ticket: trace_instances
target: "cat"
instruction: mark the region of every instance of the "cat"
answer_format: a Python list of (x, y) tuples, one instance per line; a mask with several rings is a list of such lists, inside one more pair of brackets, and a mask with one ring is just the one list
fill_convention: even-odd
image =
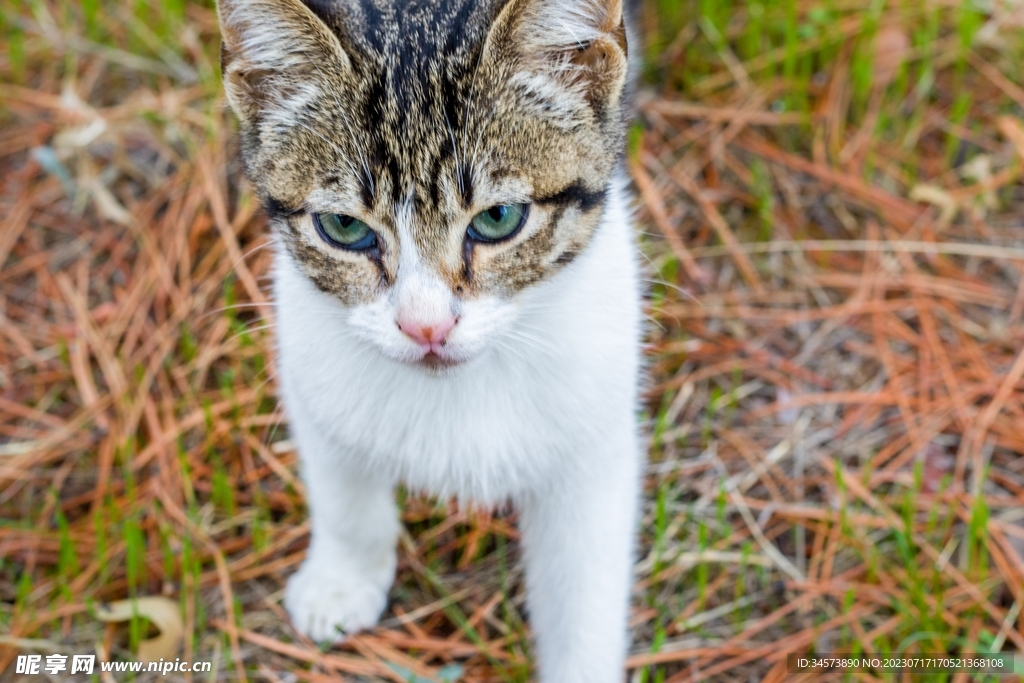
[(296, 628), (316, 641), (336, 641), (378, 622), (395, 575), (399, 522), (394, 486), (490, 505), (512, 503), (519, 510), (527, 600), (539, 678), (544, 683), (617, 683), (622, 682), (643, 454), (638, 418), (642, 325), (639, 262), (622, 168), (631, 40), (621, 0), (221, 0), (222, 72), (228, 102), (238, 117), (245, 168), (269, 214), (275, 242), (274, 286), (281, 395), (307, 487), (312, 533), (308, 557), (286, 585), (285, 606)]

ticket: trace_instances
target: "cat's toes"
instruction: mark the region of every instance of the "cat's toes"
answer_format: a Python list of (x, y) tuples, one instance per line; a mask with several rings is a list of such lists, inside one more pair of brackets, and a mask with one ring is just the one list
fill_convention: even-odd
[(285, 606), (296, 628), (315, 642), (341, 642), (347, 635), (375, 626), (387, 603), (387, 590), (376, 582), (319, 571), (304, 564), (298, 572), (289, 579), (285, 593)]

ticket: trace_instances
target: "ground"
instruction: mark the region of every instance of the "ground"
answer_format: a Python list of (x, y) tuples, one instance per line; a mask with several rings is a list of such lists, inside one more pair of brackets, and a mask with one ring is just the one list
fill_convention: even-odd
[[(651, 445), (636, 576), (628, 677), (636, 682), (841, 680), (842, 674), (787, 674), (787, 652), (1024, 652), (1024, 216), (1024, 89), (1018, 84), (1024, 14), (1017, 2), (766, 1), (759, 3), (650, 1), (641, 6), (646, 66), (625, 162), (632, 174), (650, 294), (644, 422)], [(266, 221), (236, 162), (235, 126), (220, 93), (215, 15), (208, 3), (2, 0), (0, 72), (0, 635), (0, 679), (39, 680), (13, 671), (19, 653), (94, 653), (131, 661), (150, 623), (103, 624), (104, 604), (129, 597), (167, 596), (183, 615), (183, 660), (213, 662), (210, 674), (136, 675), (137, 680), (251, 680), (526, 681), (531, 663), (514, 516), (401, 494), (405, 524), (397, 583), (381, 627), (328, 650), (296, 635), (280, 606), (285, 579), (298, 567), (309, 539), (303, 491), (276, 398)], [(897, 675), (877, 670), (853, 675), (856, 680), (895, 680)], [(968, 674), (935, 673), (914, 679), (968, 681)]]

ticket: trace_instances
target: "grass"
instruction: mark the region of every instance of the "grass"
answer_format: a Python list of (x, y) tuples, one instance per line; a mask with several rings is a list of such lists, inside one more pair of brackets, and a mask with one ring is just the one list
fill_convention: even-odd
[[(1015, 67), (1024, 55), (1023, 21), (1011, 3), (769, 0), (749, 3), (648, 0), (641, 10), (647, 64), (627, 161), (636, 183), (641, 242), (650, 270), (649, 384), (643, 401), (651, 445), (632, 620), (631, 681), (904, 680), (895, 673), (787, 674), (788, 652), (1024, 652), (1024, 335), (1023, 222), (1024, 96)], [(211, 680), (527, 681), (531, 656), (513, 516), (402, 494), (404, 527), (397, 584), (380, 628), (329, 651), (296, 635), (281, 610), (281, 588), (303, 557), (309, 531), (296, 457), (278, 413), (266, 278), (270, 264), (264, 218), (239, 169), (231, 120), (220, 94), (215, 14), (208, 4), (47, 0), (0, 0), (5, 41), (0, 54), (0, 635), (0, 676), (11, 681), (16, 653), (101, 651), (128, 660), (149, 626), (142, 617), (118, 627), (93, 618), (101, 602), (161, 594), (179, 603), (184, 622), (183, 658), (215, 662)], [(915, 675), (920, 681), (982, 680), (964, 673)]]

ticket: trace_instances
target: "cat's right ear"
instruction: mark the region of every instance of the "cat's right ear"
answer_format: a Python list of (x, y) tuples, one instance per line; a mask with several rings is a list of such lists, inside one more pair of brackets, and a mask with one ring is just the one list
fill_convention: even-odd
[(628, 71), (627, 39), (622, 0), (509, 0), (493, 23), (485, 47), (485, 57), (517, 64), (525, 73), (520, 73), (516, 80), (525, 99), (538, 102), (540, 110), (561, 113), (568, 111), (563, 105), (574, 101), (585, 102), (601, 113), (617, 112)]
[(288, 125), (293, 123), (298, 112), (321, 95), (330, 76), (341, 76), (351, 68), (350, 60), (338, 39), (324, 22), (299, 0), (219, 0), (217, 7), (222, 36), (221, 65), (225, 90), (230, 105), (244, 125), (267, 121)]

